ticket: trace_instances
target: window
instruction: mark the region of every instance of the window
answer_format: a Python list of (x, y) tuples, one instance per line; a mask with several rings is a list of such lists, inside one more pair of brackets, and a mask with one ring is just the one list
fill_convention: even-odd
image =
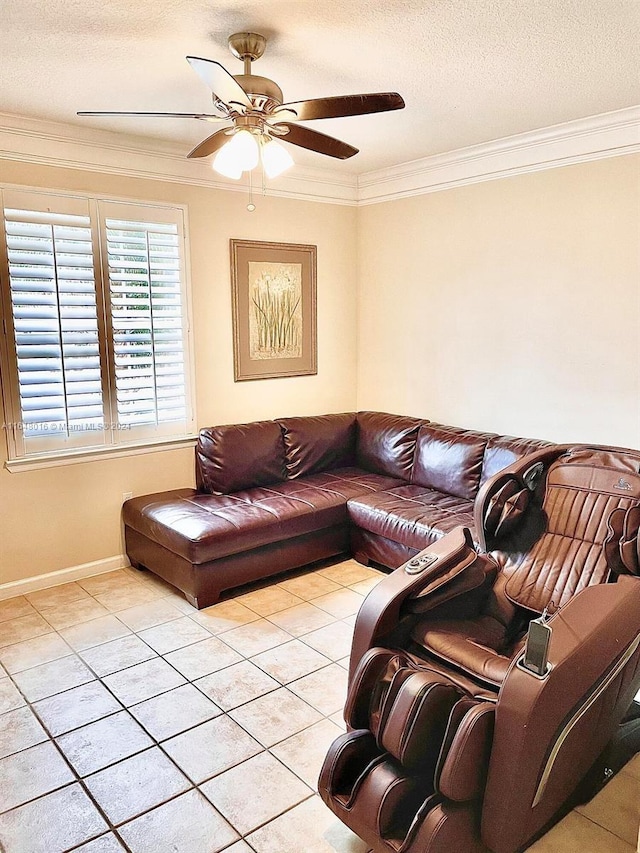
[(1, 270), (4, 344), (3, 379), (10, 460), (107, 448), (186, 437), (194, 428), (189, 389), (190, 370), (183, 209), (8, 190), (2, 192), (3, 221)]

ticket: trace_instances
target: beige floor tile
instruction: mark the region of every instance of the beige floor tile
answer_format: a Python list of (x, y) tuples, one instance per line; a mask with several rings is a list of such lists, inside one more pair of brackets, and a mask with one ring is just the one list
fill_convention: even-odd
[(301, 576), (282, 581), (279, 586), (291, 593), (298, 596), (303, 600), (308, 601), (341, 588), (339, 584), (325, 577), (318, 572), (312, 572)]
[(234, 629), (221, 635), (222, 640), (247, 658), (253, 656), (290, 640), (292, 636), (266, 619), (259, 620)]
[(58, 630), (80, 624), (108, 615), (108, 611), (92, 597), (88, 596), (86, 598), (67, 604), (59, 604), (39, 610), (42, 616), (54, 629)]
[(168, 740), (163, 743), (162, 747), (194, 783), (198, 784), (246, 760), (262, 751), (261, 745), (225, 714)]
[(356, 583), (373, 578), (377, 579), (382, 573), (376, 570), (365, 567), (352, 560), (348, 560), (344, 562), (328, 568), (320, 570), (321, 575), (331, 580), (344, 586), (349, 586)]
[(261, 617), (256, 613), (238, 601), (230, 600), (221, 602), (208, 608), (196, 612), (192, 615), (193, 619), (213, 633), (218, 634), (257, 620)]
[(623, 769), (625, 773), (627, 773), (633, 776), (638, 779), (640, 779), (640, 753), (639, 753), (625, 765)]
[(300, 641), (296, 639), (262, 653), (252, 658), (252, 662), (283, 684), (297, 679), (329, 664), (329, 659)]
[[(51, 742), (46, 742), (0, 760), (0, 812), (13, 808), (73, 781), (74, 777), (69, 767)], [(0, 842), (4, 839), (0, 830)]]
[(132, 853), (216, 853), (226, 847), (238, 838), (237, 834), (210, 804), (202, 794), (194, 789), (126, 824), (119, 829), (119, 833)]
[(268, 747), (317, 722), (322, 717), (317, 711), (284, 688), (280, 689), (261, 697), (230, 712), (228, 714), (262, 744)]
[(130, 713), (138, 720), (154, 739), (161, 741), (215, 717), (222, 713), (219, 707), (191, 684), (186, 684), (147, 700), (130, 708)]
[(300, 637), (302, 641), (330, 659), (336, 661), (350, 654), (353, 634), (353, 629), (344, 622), (340, 621)]
[(125, 587), (110, 590), (106, 592), (95, 595), (96, 600), (102, 604), (108, 611), (116, 612), (149, 602), (163, 597), (165, 593), (154, 588), (138, 583), (134, 582)]
[(56, 630), (76, 625), (107, 615), (108, 611), (86, 593), (86, 597), (69, 603), (61, 603), (39, 608), (40, 615)]
[(240, 834), (245, 834), (277, 816), (289, 808), (307, 798), (311, 793), (310, 788), (306, 785), (271, 755), (263, 752), (203, 784), (200, 788), (204, 794)]
[(156, 652), (140, 639), (134, 635), (128, 635), (101, 645), (86, 649), (80, 652), (81, 657), (100, 677), (105, 676), (153, 658), (157, 657)]
[(344, 729), (327, 719), (321, 721), (291, 737), (271, 748), (273, 754), (315, 791), (317, 785), (319, 773), (329, 748), (335, 739), (342, 734)]
[(39, 701), (32, 706), (50, 734), (55, 737), (122, 710), (122, 706), (100, 682), (93, 681)]
[(125, 706), (136, 704), (185, 683), (185, 679), (172, 667), (161, 658), (156, 658), (133, 666), (104, 677), (103, 681), (107, 686)]
[(333, 617), (342, 619), (357, 613), (364, 599), (361, 595), (348, 588), (344, 588), (320, 597), (314, 600), (314, 604), (332, 615)]
[(150, 571), (146, 570), (138, 570), (133, 567), (129, 567), (124, 570), (130, 578), (147, 587), (158, 590), (163, 596), (172, 592), (175, 588), (162, 578)]
[(231, 666), (206, 676), (196, 681), (195, 686), (209, 697), (226, 712), (280, 687), (279, 683), (248, 661), (242, 661)]
[(369, 847), (335, 817), (317, 796), (302, 803), (267, 825), (250, 834), (246, 840), (257, 853), (324, 853), (366, 853)]
[(78, 584), (91, 595), (95, 596), (115, 590), (126, 588), (134, 585), (138, 582), (134, 580), (122, 569), (118, 569), (79, 580)]
[[(96, 677), (83, 662), (73, 653), (66, 656), (17, 673), (13, 677), (15, 681), (30, 703), (91, 681)], [(70, 654), (70, 649), (65, 646)]]
[(640, 779), (633, 775), (622, 771), (615, 776), (590, 802), (577, 807), (576, 811), (611, 832), (619, 836), (629, 844), (634, 845), (638, 842), (638, 831), (640, 824)]
[(127, 712), (120, 712), (59, 737), (57, 741), (63, 752), (78, 774), (83, 777), (93, 773), (145, 749), (153, 745), (152, 741), (136, 721)]
[(0, 623), (22, 617), (32, 615), (36, 612), (25, 596), (19, 596), (13, 598), (0, 601)]
[(92, 795), (106, 814), (112, 824), (116, 825), (133, 818), (191, 788), (191, 784), (170, 759), (158, 748), (154, 747), (105, 769), (85, 779), (85, 783)]
[(182, 612), (164, 597), (143, 604), (134, 606), (118, 612), (118, 619), (136, 632), (144, 630), (182, 617)]
[(38, 720), (29, 707), (25, 706), (8, 712), (0, 717), (0, 759), (47, 740), (47, 735)]
[(380, 572), (380, 577), (373, 577), (358, 582), (354, 584), (349, 585), (349, 589), (354, 591), (363, 596), (366, 596), (374, 588), (378, 585), (378, 583), (386, 576)]
[(25, 703), (24, 699), (9, 677), (0, 678), (0, 715), (23, 706)]
[(186, 616), (139, 632), (139, 637), (161, 655), (211, 637), (210, 632), (190, 618)]
[(172, 652), (165, 655), (166, 660), (189, 680), (193, 681), (220, 669), (238, 662), (242, 659), (240, 655), (219, 639), (212, 637), (211, 638)]
[(184, 615), (193, 616), (199, 612), (200, 612), (187, 601), (183, 593), (179, 589), (174, 589), (174, 591), (163, 597), (163, 600), (168, 601)]
[(52, 633), (0, 649), (0, 661), (9, 674), (13, 674), (71, 654), (72, 650), (66, 642), (58, 634)]
[(268, 620), (277, 625), (294, 637), (305, 634), (331, 623), (336, 620), (330, 614), (308, 602), (305, 602), (269, 616)]
[(246, 606), (261, 616), (265, 617), (277, 612), (301, 603), (301, 599), (297, 596), (286, 590), (276, 585), (262, 588), (240, 596), (235, 600)]
[(326, 716), (341, 710), (344, 706), (347, 694), (347, 671), (336, 663), (316, 671), (298, 680), (288, 684), (289, 690)]
[(340, 727), (342, 732), (346, 731), (346, 723), (345, 723), (343, 711), (342, 710), (333, 714), (329, 718), (333, 723)]
[(43, 619), (41, 615), (35, 611), (28, 615), (5, 621), (0, 623), (0, 648), (12, 645), (46, 634), (51, 633), (52, 629), (48, 622)]
[(113, 833), (108, 833), (75, 849), (73, 853), (123, 853), (124, 849), (121, 843)]
[(527, 849), (528, 853), (634, 853), (635, 847), (628, 844), (617, 836), (604, 829), (577, 812), (573, 811), (539, 840)]
[(77, 583), (71, 582), (48, 588), (27, 594), (26, 597), (32, 606), (38, 610), (67, 605), (80, 600), (90, 598), (89, 594)]
[(347, 671), (349, 670), (350, 662), (350, 658), (348, 655), (347, 657), (340, 659), (340, 660), (336, 662)]
[(78, 651), (93, 647), (127, 635), (131, 633), (129, 628), (112, 615), (108, 615), (85, 623), (60, 630), (61, 636), (68, 642), (71, 647)]
[(251, 849), (243, 840), (238, 842), (227, 848), (225, 848), (224, 853), (255, 853)]
[(25, 805), (0, 817), (0, 841), (9, 853), (62, 853), (77, 845), (106, 831), (108, 827), (85, 792), (77, 784), (62, 789)]

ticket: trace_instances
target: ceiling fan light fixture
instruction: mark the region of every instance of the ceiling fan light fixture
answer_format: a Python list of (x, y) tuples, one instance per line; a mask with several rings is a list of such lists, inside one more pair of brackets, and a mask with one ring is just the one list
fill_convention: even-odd
[(275, 178), (294, 165), (293, 159), (284, 146), (279, 142), (273, 139), (268, 138), (264, 143), (261, 150), (262, 161), (266, 175), (271, 179)]
[(213, 162), (213, 168), (221, 174), (232, 179), (239, 179), (244, 171), (252, 171), (259, 163), (259, 146), (255, 135), (245, 129), (239, 129), (219, 151)]

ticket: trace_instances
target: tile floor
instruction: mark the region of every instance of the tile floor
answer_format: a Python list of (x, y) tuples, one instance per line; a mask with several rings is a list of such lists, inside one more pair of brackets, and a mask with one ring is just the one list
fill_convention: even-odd
[[(314, 792), (319, 769), (329, 744), (344, 728), (341, 712), (346, 692), (347, 664), (356, 610), (381, 575), (350, 560), (277, 579), (269, 585), (240, 591), (231, 599), (199, 612), (155, 576), (128, 568), (0, 602), (0, 853), (218, 853), (365, 853), (367, 847), (329, 813)], [(530, 849), (538, 853), (631, 853), (637, 842), (640, 794), (640, 756), (591, 803), (575, 811)]]

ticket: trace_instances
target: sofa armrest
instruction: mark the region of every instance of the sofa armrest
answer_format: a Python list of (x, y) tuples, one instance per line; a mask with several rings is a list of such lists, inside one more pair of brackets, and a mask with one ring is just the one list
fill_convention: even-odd
[(513, 663), (500, 691), (496, 713), (496, 723), (483, 811), (482, 834), (484, 842), (495, 853), (506, 853), (521, 848), (542, 830), (571, 795), (608, 743), (631, 703), (640, 683), (640, 579), (624, 576), (615, 583), (588, 587), (573, 598), (550, 619), (552, 634), (549, 649), (550, 670), (542, 679)]
[(350, 680), (360, 660), (367, 650), (376, 645), (398, 625), (410, 605), (420, 612), (442, 603), (455, 595), (463, 593), (484, 583), (487, 558), (479, 556), (475, 550), (470, 532), (467, 528), (458, 527), (384, 578), (366, 597), (357, 615), (350, 661)]

